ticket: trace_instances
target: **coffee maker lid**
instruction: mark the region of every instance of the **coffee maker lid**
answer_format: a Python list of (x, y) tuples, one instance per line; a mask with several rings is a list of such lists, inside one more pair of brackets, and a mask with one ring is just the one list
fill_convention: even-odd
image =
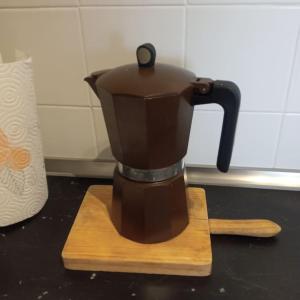
[(154, 46), (149, 43), (138, 46), (136, 51), (137, 59), (137, 63), (121, 66), (103, 73), (98, 79), (96, 83), (97, 89), (103, 89), (111, 94), (116, 94), (141, 97), (146, 98), (161, 97), (182, 94), (186, 89), (191, 87), (196, 78), (195, 74), (183, 68), (171, 65), (159, 63), (155, 63), (156, 53)]

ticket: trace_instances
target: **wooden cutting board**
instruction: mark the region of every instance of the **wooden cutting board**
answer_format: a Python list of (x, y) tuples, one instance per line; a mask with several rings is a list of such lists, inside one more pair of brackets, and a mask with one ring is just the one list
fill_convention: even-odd
[(110, 210), (112, 195), (112, 186), (97, 185), (89, 188), (83, 201), (62, 252), (64, 265), (66, 269), (97, 271), (128, 272), (158, 274), (206, 276), (211, 273), (212, 258), (210, 234), (239, 235), (257, 237), (273, 237), (281, 231), (281, 227), (272, 221), (264, 219), (233, 220), (215, 219), (208, 219), (205, 191), (200, 188), (188, 188), (189, 225), (179, 236), (163, 243), (151, 244), (142, 244), (134, 242), (120, 236), (114, 227), (110, 219)]
[(186, 229), (178, 236), (168, 241), (155, 244), (142, 244), (131, 241), (119, 235), (112, 224), (109, 216), (112, 194), (112, 186), (106, 185), (97, 185), (89, 187), (70, 232), (62, 252), (63, 261), (65, 268), (75, 270), (126, 272), (157, 274), (188, 275), (193, 276), (206, 276), (211, 273), (212, 259), (211, 244), (205, 193), (204, 189), (198, 188), (188, 188), (188, 201), (190, 222)]

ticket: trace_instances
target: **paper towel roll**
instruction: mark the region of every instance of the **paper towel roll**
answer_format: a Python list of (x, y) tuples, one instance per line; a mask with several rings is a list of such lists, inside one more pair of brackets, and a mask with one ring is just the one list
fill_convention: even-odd
[(38, 123), (36, 104), (33, 81), (32, 66), (32, 62), (30, 58), (10, 63), (0, 63), (0, 226), (6, 226), (21, 221), (34, 215), (41, 210), (47, 199), (48, 195), (46, 176), (39, 128)]

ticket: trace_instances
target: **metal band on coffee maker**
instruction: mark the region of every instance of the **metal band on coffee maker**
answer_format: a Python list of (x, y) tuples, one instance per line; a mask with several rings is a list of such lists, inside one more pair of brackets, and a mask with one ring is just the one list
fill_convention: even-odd
[(176, 163), (167, 167), (158, 169), (140, 169), (132, 168), (123, 164), (119, 162), (118, 163), (118, 169), (121, 175), (122, 175), (127, 178), (135, 181), (144, 182), (154, 182), (166, 180), (176, 176), (177, 175), (184, 170), (184, 164), (182, 160), (181, 160)]

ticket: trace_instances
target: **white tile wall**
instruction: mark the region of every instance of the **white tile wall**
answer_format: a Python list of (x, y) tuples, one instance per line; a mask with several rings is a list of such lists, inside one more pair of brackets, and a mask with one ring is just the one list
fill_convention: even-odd
[(40, 106), (38, 109), (41, 127), (42, 137), (44, 148), (44, 153), (46, 157), (80, 159), (95, 159), (97, 155), (96, 146), (95, 135), (92, 112), (90, 108), (72, 107), (46, 106)]
[(186, 67), (194, 71), (201, 76), (217, 79), (229, 78), (239, 85), (243, 95), (241, 109), (245, 111), (258, 111), (279, 112), (283, 109), (287, 91), (299, 21), (300, 11), (296, 9), (283, 9), (274, 7), (238, 6), (200, 6), (187, 8), (187, 24)]
[[(118, 66), (123, 64), (135, 62), (136, 60), (135, 54), (136, 48), (139, 44), (150, 41), (156, 46), (158, 54), (157, 61), (179, 65), (183, 65), (183, 59), (184, 55), (183, 51), (184, 23), (184, 9), (180, 7), (128, 7), (122, 8), (118, 7), (108, 8), (96, 8), (82, 8), (81, 12), (84, 40), (86, 51), (88, 71), (92, 72), (96, 70), (106, 69)], [(99, 101), (92, 92), (93, 105), (99, 106)], [(101, 23), (106, 25), (101, 27)]]
[(217, 157), (220, 136), (222, 124), (222, 113), (213, 111), (203, 111), (199, 110), (194, 112), (190, 137), (190, 141), (189, 145), (188, 152), (185, 159), (185, 163), (191, 165), (211, 165), (215, 166)]
[(21, 7), (52, 7), (73, 6), (77, 6), (78, 4), (78, 0), (0, 0), (0, 8), (3, 7), (10, 7), (8, 8), (16, 7), (20, 8)]
[(81, 5), (90, 5), (88, 6), (97, 5), (106, 5), (110, 6), (115, 5), (143, 5), (141, 6), (148, 5), (177, 5), (184, 4), (186, 0), (125, 0), (127, 1), (121, 0), (79, 0)]
[[(58, 158), (111, 160), (112, 156), (99, 102), (82, 79), (91, 71), (108, 68), (135, 61), (135, 48), (146, 40), (156, 45), (158, 61), (184, 66), (194, 71), (199, 76), (236, 81), (242, 92), (242, 111), (239, 120), (233, 156), (232, 165), (237, 167), (274, 168), (300, 170), (300, 140), (297, 134), (300, 128), (300, 42), (299, 38), (300, 18), (300, 0), (256, 0), (250, 1), (239, 0), (67, 0), (0, 0), (0, 49), (5, 59), (9, 59), (15, 47), (33, 56), (36, 88), (46, 157)], [(187, 158), (187, 163), (215, 166), (222, 121), (222, 111), (216, 105), (196, 106)]]
[[(274, 163), (279, 129), (280, 125), (281, 115), (272, 113), (248, 113), (242, 112), (239, 117), (231, 165), (237, 167), (257, 167), (258, 165), (262, 168), (272, 168)], [(192, 125), (189, 149), (186, 159), (186, 164), (216, 165), (218, 151), (223, 117), (222, 112), (210, 111), (200, 111), (195, 112)]]
[(276, 168), (285, 169), (289, 169), (300, 170), (300, 139), (299, 135), (300, 129), (300, 114), (287, 114), (284, 118), (282, 126), (281, 136), (279, 142), (277, 158), (276, 164)]
[(96, 137), (97, 144), (98, 156), (97, 158), (103, 160), (113, 160), (114, 158), (112, 154), (110, 145), (108, 137), (104, 119), (102, 111), (103, 110), (99, 107), (100, 108), (93, 108), (93, 115), (95, 127)]
[(290, 112), (296, 112), (300, 113), (300, 32), (299, 30), (298, 35), (297, 44), (295, 54), (292, 73), (290, 87), (288, 98), (287, 107), (287, 111)]
[(78, 10), (73, 8), (59, 9), (0, 9), (0, 51), (5, 59), (10, 60), (15, 48), (26, 53), (33, 58), (34, 74), (36, 85), (37, 100), (39, 104), (68, 105), (89, 105), (88, 92), (87, 87), (82, 79), (86, 73), (84, 60), (82, 43), (80, 35), (80, 27)]
[(235, 142), (235, 145), (232, 158), (232, 166), (243, 167), (251, 167), (272, 168), (274, 164), (279, 130), (280, 128), (281, 114), (275, 113), (248, 113), (242, 112), (239, 117)]

